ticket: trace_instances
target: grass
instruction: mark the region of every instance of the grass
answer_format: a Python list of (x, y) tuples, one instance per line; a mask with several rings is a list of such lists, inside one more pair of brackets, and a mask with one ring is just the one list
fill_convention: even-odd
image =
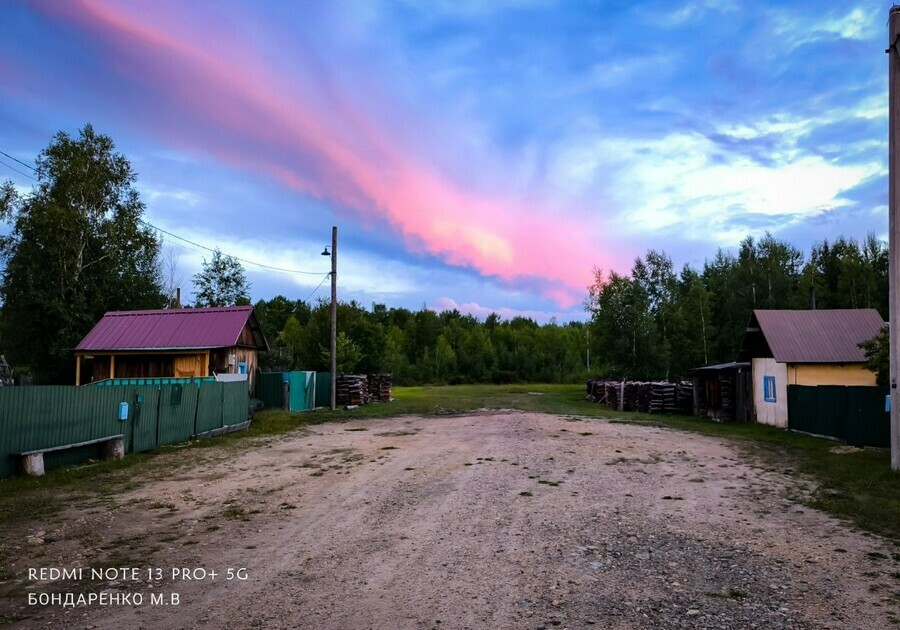
[[(523, 385), (479, 385), (400, 387), (394, 389), (395, 401), (362, 406), (352, 410), (323, 410), (301, 413), (274, 411), (259, 412), (248, 430), (191, 443), (189, 449), (203, 449), (208, 447), (247, 448), (247, 442), (297, 431), (322, 423), (410, 415), (440, 417), (482, 410), (516, 409), (521, 411), (552, 413), (572, 421), (603, 418), (612, 423), (658, 426), (736, 441), (749, 456), (775, 470), (794, 471), (815, 480), (819, 487), (811, 496), (799, 496), (807, 505), (850, 520), (863, 529), (886, 536), (900, 543), (900, 475), (891, 471), (889, 453), (870, 449), (838, 454), (833, 452), (834, 442), (793, 433), (758, 424), (723, 424), (692, 417), (617, 412), (585, 400), (584, 385), (527, 384)], [(111, 488), (134, 487), (135, 479), (171, 475), (172, 458), (165, 458), (165, 466), (155, 462), (158, 453), (170, 452), (172, 448), (162, 448), (155, 453), (131, 455), (122, 460), (101, 462), (87, 467), (71, 467), (51, 471), (45, 477), (0, 479), (0, 526), (20, 514), (51, 516), (59, 511), (64, 503), (109, 493)], [(185, 468), (197, 462), (196, 455), (183, 458)]]

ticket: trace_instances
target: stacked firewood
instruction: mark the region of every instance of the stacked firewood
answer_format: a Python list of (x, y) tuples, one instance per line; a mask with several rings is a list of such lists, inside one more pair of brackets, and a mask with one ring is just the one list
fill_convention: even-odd
[(361, 375), (350, 375), (342, 374), (337, 377), (336, 384), (336, 401), (339, 406), (353, 406), (365, 404), (372, 402), (387, 402), (392, 400), (392, 374), (388, 373), (383, 374)]
[(381, 374), (372, 374), (368, 375), (368, 391), (370, 399), (374, 401), (389, 402), (392, 398), (392, 373), (383, 373)]
[(587, 398), (593, 402), (605, 404), (612, 409), (618, 409), (620, 395), (622, 399), (622, 410), (627, 411), (634, 411), (648, 413), (666, 413), (689, 412), (692, 405), (692, 386), (690, 382), (681, 383), (626, 381), (615, 380), (605, 379), (596, 379), (587, 382)]
[(650, 384), (651, 398), (649, 409), (649, 413), (662, 413), (678, 411), (677, 401), (676, 384), (665, 382), (655, 382)]
[(348, 375), (342, 374), (337, 377), (336, 384), (336, 401), (338, 405), (345, 406), (354, 406), (367, 403), (369, 398), (366, 375)]

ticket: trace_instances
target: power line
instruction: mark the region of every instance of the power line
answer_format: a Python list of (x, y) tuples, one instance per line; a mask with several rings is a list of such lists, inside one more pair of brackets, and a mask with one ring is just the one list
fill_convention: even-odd
[(319, 284), (303, 301), (304, 303), (308, 303), (310, 298), (313, 296), (330, 276), (330, 272), (326, 273), (322, 280)]
[(0, 154), (1, 154), (30, 169), (36, 173), (37, 169), (33, 166), (24, 162), (5, 152), (0, 149)]
[[(2, 164), (8, 168), (38, 183), (40, 181), (29, 174), (9, 164), (2, 160), (0, 160), (0, 164)], [(4, 155), (8, 155), (1, 151), (0, 151)]]
[[(233, 258), (244, 263), (275, 271), (294, 274), (315, 275), (319, 275), (323, 272), (315, 272), (293, 269), (281, 268), (252, 261), (235, 256), (230, 256)], [(140, 222), (162, 233), (210, 252), (215, 252), (216, 250), (190, 240), (156, 226), (146, 220), (140, 219)]]
[[(282, 268), (264, 264), (234, 256), (230, 257), (244, 263), (267, 269), (284, 273), (311, 275), (320, 275), (322, 272), (313, 272), (302, 270)], [(215, 252), (216, 250), (200, 244), (158, 227), (143, 219), (139, 219), (140, 222), (162, 233), (210, 252)], [(37, 173), (37, 169), (30, 165), (12, 156), (4, 151), (0, 150), (0, 154), (7, 157)], [(40, 183), (37, 179), (0, 160), (0, 163), (22, 175), (28, 177), (34, 181)]]

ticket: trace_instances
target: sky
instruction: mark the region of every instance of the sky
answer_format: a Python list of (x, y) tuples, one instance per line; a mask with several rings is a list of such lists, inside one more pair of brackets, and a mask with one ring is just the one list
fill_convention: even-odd
[[(837, 237), (887, 236), (887, 16), (891, 2), (678, 0), (664, 2), (491, 0), (249, 2), (224, 0), (174, 1), (40, 0), (0, 2), (0, 150), (29, 165), (59, 130), (75, 135), (87, 123), (112, 138), (137, 172), (147, 220), (162, 231), (164, 254), (186, 294), (210, 247), (243, 259), (253, 298), (328, 299), (330, 258), (320, 255), (338, 226), (338, 298), (408, 308), (455, 309), (476, 315), (526, 316), (541, 322), (585, 320), (584, 302), (596, 269), (626, 273), (650, 249), (665, 251), (677, 265), (699, 268), (721, 248), (733, 252), (744, 237), (769, 232), (807, 252), (813, 243)], [(26, 194), (33, 184), (26, 167), (0, 154), (0, 179), (10, 179)]]

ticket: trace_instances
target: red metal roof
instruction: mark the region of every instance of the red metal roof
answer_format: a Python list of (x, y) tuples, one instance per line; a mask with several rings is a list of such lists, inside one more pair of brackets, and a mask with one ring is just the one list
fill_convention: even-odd
[(852, 363), (865, 361), (865, 356), (858, 344), (874, 337), (885, 324), (876, 309), (835, 309), (831, 310), (754, 310), (751, 319), (751, 328), (756, 320), (776, 362), (782, 363)]
[[(108, 312), (103, 317), (76, 347), (76, 351), (148, 350), (196, 348), (219, 348), (235, 346), (253, 313), (253, 306)], [(259, 346), (266, 350), (264, 338)], [(256, 324), (257, 336), (263, 338)]]

